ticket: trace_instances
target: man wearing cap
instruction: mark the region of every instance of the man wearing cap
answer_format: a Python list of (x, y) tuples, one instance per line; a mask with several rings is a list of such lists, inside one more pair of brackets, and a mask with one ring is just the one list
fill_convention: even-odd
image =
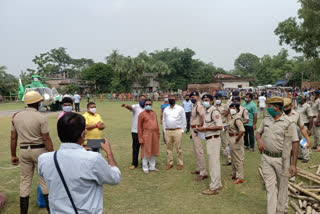
[[(283, 98), (279, 97), (273, 97), (268, 99), (267, 98), (268, 112), (271, 117), (265, 117), (261, 123), (259, 128), (256, 133), (256, 139), (258, 144), (258, 148), (262, 154), (261, 163), (262, 175), (264, 180), (267, 193), (267, 214), (284, 213), (286, 210), (286, 205), (288, 198), (288, 181), (290, 176), (296, 176), (296, 168), (298, 152), (299, 142), (296, 125), (294, 121), (293, 121), (282, 112), (283, 108)], [(264, 139), (262, 141), (262, 135), (265, 135)]]
[(204, 120), (205, 112), (201, 103), (199, 100), (199, 93), (197, 92), (192, 92), (190, 95), (193, 106), (191, 114), (191, 121), (190, 119), (191, 127), (191, 137), (192, 137), (194, 153), (196, 158), (197, 163), (197, 167), (196, 170), (191, 172), (191, 174), (199, 174), (199, 176), (195, 179), (198, 181), (208, 178), (206, 169), (206, 165), (202, 146), (202, 139), (198, 136), (198, 132), (197, 128), (203, 126), (204, 122)]
[[(311, 136), (312, 132), (313, 120), (313, 114), (311, 106), (307, 103), (307, 99), (305, 95), (299, 95), (298, 100), (300, 101), (298, 104), (298, 112), (300, 113), (302, 120), (302, 121), (309, 136)], [(304, 147), (299, 147), (299, 158), (303, 160), (302, 161), (303, 163), (307, 163), (309, 161), (310, 157), (310, 149), (309, 151), (310, 143), (308, 146), (308, 144)]]
[(231, 108), (230, 109), (231, 120), (229, 120), (229, 126), (228, 130), (230, 139), (230, 145), (232, 164), (232, 175), (233, 183), (235, 184), (239, 184), (244, 182), (243, 166), (244, 160), (244, 156), (243, 137), (245, 130), (242, 120), (239, 114), (238, 114), (240, 110), (240, 104), (236, 103), (232, 103), (229, 108)]
[[(222, 102), (222, 97), (221, 93), (219, 93), (215, 94), (215, 96), (216, 101), (215, 102), (215, 106), (220, 112), (223, 124), (224, 124), (224, 127), (226, 127), (227, 120), (226, 115), (227, 115), (229, 110), (227, 105), (223, 103)], [(220, 132), (221, 141), (222, 145), (222, 149), (224, 156), (228, 158), (227, 163), (224, 165), (231, 165), (231, 155), (228, 153), (227, 148), (229, 145), (229, 135), (228, 137), (226, 128), (223, 128)]]
[(314, 117), (313, 122), (314, 122), (313, 127), (314, 145), (313, 150), (314, 148), (316, 152), (320, 152), (320, 90), (318, 90), (314, 92), (314, 100), (312, 103), (312, 108)]
[(221, 178), (220, 159), (220, 149), (221, 145), (220, 132), (223, 126), (220, 111), (214, 107), (213, 95), (207, 94), (202, 97), (203, 103), (202, 103), (205, 109), (205, 119), (203, 127), (199, 127), (198, 130), (205, 133), (206, 142), (209, 166), (209, 170), (211, 181), (208, 189), (203, 191), (202, 194), (209, 195), (214, 195), (219, 194), (219, 192), (222, 188)]
[(249, 114), (247, 109), (242, 106), (241, 105), (241, 99), (238, 95), (237, 97), (233, 97), (232, 103), (233, 102), (235, 102), (239, 104), (240, 105), (240, 109), (239, 114), (241, 117), (243, 121), (243, 124), (247, 124), (249, 121)]
[(296, 111), (293, 109), (292, 108), (292, 99), (288, 98), (284, 98), (284, 111), (286, 115), (296, 123), (298, 130), (298, 134), (300, 141), (302, 138), (301, 133), (303, 136), (307, 141), (307, 146), (310, 147), (311, 143), (309, 136), (304, 126), (301, 115)]
[[(20, 164), (21, 171), (20, 180), (20, 212), (24, 214), (28, 213), (29, 198), (34, 170), (38, 168), (38, 157), (44, 153), (53, 151), (53, 145), (49, 133), (48, 122), (47, 118), (38, 111), (43, 100), (42, 96), (37, 91), (30, 91), (25, 94), (24, 99), (25, 104), (28, 106), (25, 110), (14, 114), (12, 118), (11, 129), (11, 164), (16, 165)], [(39, 175), (40, 186), (45, 199), (48, 212), (49, 212), (49, 205), (48, 196), (49, 190), (44, 180)], [(16, 150), (18, 138), (20, 143), (20, 160), (16, 154)]]

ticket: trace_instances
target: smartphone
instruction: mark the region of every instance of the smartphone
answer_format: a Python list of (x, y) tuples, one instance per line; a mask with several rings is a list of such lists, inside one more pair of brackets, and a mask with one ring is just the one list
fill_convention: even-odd
[(88, 139), (87, 142), (87, 147), (92, 148), (101, 148), (100, 142), (101, 143), (105, 143), (105, 140), (103, 139)]

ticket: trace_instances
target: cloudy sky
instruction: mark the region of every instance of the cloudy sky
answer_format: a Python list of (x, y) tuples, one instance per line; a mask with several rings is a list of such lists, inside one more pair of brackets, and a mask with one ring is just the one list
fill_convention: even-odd
[[(6, 65), (10, 74), (18, 75), (23, 70), (34, 67), (32, 60), (34, 56), (54, 48), (61, 47), (67, 48), (67, 52), (74, 58), (91, 58), (97, 61), (104, 61), (104, 57), (108, 55), (113, 49), (117, 49), (125, 55), (135, 56), (141, 51), (145, 50), (149, 52), (173, 47), (194, 49), (196, 53), (195, 57), (208, 62), (212, 62), (217, 66), (232, 70), (234, 61), (240, 53), (249, 52), (261, 57), (265, 54), (275, 55), (281, 48), (273, 32), (279, 22), (291, 16), (296, 16), (299, 5), (296, 0), (0, 0), (0, 65)], [(291, 55), (296, 54), (290, 50)]]

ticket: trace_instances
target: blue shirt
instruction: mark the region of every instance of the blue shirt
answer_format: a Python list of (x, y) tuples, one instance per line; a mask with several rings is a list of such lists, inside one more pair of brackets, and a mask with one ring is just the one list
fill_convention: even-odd
[(161, 107), (161, 111), (162, 111), (167, 107), (171, 105), (168, 103), (164, 103), (162, 104), (161, 105), (160, 109)]
[[(118, 167), (114, 167), (110, 166), (100, 153), (87, 151), (81, 146), (75, 143), (62, 143), (59, 150), (57, 152), (57, 159), (66, 182), (76, 207), (80, 213), (91, 214), (103, 214), (103, 190), (102, 185), (105, 184), (114, 185), (119, 183), (121, 179), (121, 173)], [(50, 207), (51, 213), (74, 213), (74, 211), (60, 177), (56, 169), (53, 158), (54, 152), (48, 152), (39, 156), (38, 161), (38, 172), (40, 176), (44, 178), (50, 190), (49, 195)]]
[(188, 101), (184, 100), (182, 104), (182, 108), (183, 107), (185, 112), (191, 112), (193, 107), (193, 105), (191, 101), (190, 100)]

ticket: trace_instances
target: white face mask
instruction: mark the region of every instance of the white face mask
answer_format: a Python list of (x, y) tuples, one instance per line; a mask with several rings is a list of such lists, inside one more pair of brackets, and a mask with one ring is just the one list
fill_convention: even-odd
[(219, 105), (221, 104), (221, 100), (216, 100), (216, 104)]
[(94, 114), (96, 113), (96, 108), (90, 108), (89, 111)]
[(230, 114), (233, 115), (237, 113), (238, 112), (234, 109), (230, 109)]
[(72, 106), (64, 106), (63, 109), (63, 111), (67, 112), (71, 112), (72, 110)]

